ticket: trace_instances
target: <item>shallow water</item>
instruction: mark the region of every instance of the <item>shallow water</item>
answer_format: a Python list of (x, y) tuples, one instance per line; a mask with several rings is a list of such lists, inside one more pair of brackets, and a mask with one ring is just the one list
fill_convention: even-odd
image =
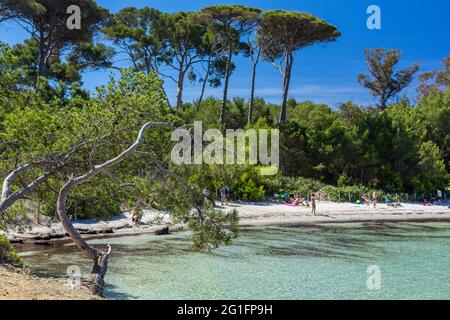
[[(232, 246), (221, 248), (209, 254), (191, 252), (189, 234), (181, 233), (160, 237), (148, 235), (90, 241), (100, 247), (111, 244), (113, 248), (113, 257), (108, 270), (106, 297), (118, 299), (450, 299), (450, 223), (359, 223), (355, 224), (329, 224), (310, 226), (260, 228), (244, 229)], [(36, 273), (65, 276), (68, 265), (79, 265), (84, 276), (88, 276), (92, 262), (83, 257), (73, 245), (50, 249), (42, 248), (36, 253), (25, 253), (26, 260), (31, 263)], [(367, 286), (367, 268), (372, 265), (378, 265), (381, 271), (381, 290), (369, 290)]]

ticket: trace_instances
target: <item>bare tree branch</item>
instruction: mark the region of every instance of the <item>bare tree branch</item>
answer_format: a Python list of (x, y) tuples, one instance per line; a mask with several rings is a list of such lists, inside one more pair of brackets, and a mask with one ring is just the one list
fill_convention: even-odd
[(136, 140), (131, 146), (116, 157), (107, 161), (100, 165), (93, 165), (90, 171), (76, 178), (72, 177), (69, 180), (60, 190), (57, 201), (57, 214), (65, 229), (78, 248), (86, 255), (90, 258), (94, 260), (94, 266), (92, 271), (91, 280), (93, 287), (93, 292), (97, 294), (101, 294), (104, 286), (104, 277), (106, 273), (111, 247), (107, 252), (103, 252), (89, 245), (81, 236), (75, 228), (69, 218), (66, 211), (66, 201), (72, 189), (79, 185), (88, 181), (95, 176), (105, 171), (136, 153), (138, 147), (142, 144), (145, 131), (151, 127), (171, 127), (168, 123), (158, 122), (148, 122), (142, 126)]

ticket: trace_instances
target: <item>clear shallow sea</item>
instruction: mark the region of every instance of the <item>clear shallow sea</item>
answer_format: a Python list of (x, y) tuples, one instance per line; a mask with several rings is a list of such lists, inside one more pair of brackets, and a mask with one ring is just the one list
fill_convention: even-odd
[[(90, 241), (100, 247), (110, 243), (113, 248), (113, 257), (108, 270), (105, 296), (115, 299), (450, 299), (450, 223), (358, 223), (354, 224), (327, 224), (311, 226), (253, 228), (243, 230), (232, 246), (221, 248), (209, 254), (191, 252), (189, 233), (178, 233), (166, 236), (143, 235)], [(68, 265), (79, 265), (84, 276), (88, 277), (91, 267), (91, 261), (83, 257), (73, 245), (49, 249), (44, 247), (32, 254), (26, 253), (25, 257), (36, 273), (65, 276)], [(381, 271), (381, 290), (371, 290), (367, 288), (367, 268), (372, 265), (378, 265)]]

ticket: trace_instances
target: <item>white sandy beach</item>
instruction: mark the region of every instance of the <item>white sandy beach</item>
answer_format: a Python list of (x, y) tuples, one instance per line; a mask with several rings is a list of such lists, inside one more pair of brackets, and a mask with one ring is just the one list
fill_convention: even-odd
[[(399, 207), (395, 208), (389, 207), (385, 204), (379, 204), (376, 208), (347, 203), (323, 202), (317, 201), (317, 216), (311, 216), (309, 208), (291, 206), (269, 202), (257, 202), (249, 203), (245, 202), (233, 203), (226, 207), (222, 207), (218, 202), (217, 208), (225, 211), (238, 210), (241, 226), (259, 226), (299, 224), (359, 222), (398, 222), (405, 221), (428, 222), (432, 221), (439, 222), (450, 221), (450, 214), (449, 203), (443, 203), (439, 205), (426, 206), (414, 203), (404, 203)], [(152, 233), (167, 225), (171, 225), (172, 230), (184, 229), (182, 225), (172, 225), (170, 216), (153, 211), (145, 211), (141, 225), (136, 225), (130, 221), (128, 212), (114, 217), (110, 220), (106, 221), (92, 219), (88, 220), (77, 221), (74, 225), (86, 238), (117, 236), (144, 233)], [(13, 229), (5, 234), (9, 239), (14, 241), (39, 241), (60, 240), (65, 238), (65, 231), (60, 223), (54, 223), (49, 226), (34, 225), (22, 232)]]
[(256, 225), (290, 224), (319, 223), (328, 223), (394, 221), (450, 221), (450, 214), (449, 203), (443, 203), (439, 205), (425, 206), (421, 204), (411, 203), (402, 204), (398, 208), (389, 207), (385, 204), (378, 204), (376, 209), (371, 206), (368, 207), (350, 203), (321, 202), (317, 201), (317, 216), (312, 216), (309, 208), (288, 206), (284, 204), (276, 204), (269, 202), (265, 203), (261, 202), (257, 203), (231, 204), (227, 210), (236, 209), (239, 213), (241, 226)]

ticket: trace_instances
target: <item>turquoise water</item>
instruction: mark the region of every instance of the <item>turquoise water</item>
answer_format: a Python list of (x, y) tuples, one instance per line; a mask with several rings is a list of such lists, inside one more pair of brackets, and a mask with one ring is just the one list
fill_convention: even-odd
[[(287, 227), (256, 228), (244, 229), (232, 246), (221, 248), (210, 254), (190, 252), (189, 233), (180, 233), (162, 237), (147, 235), (90, 241), (101, 247), (108, 243), (113, 246), (113, 257), (107, 275), (106, 297), (118, 299), (450, 299), (450, 223), (391, 223), (373, 224), (345, 224)], [(36, 273), (64, 275), (68, 265), (80, 265), (84, 277), (89, 275), (91, 262), (83, 257), (72, 245), (58, 248), (41, 250), (31, 255), (26, 254), (26, 260), (32, 264)], [(378, 265), (381, 271), (381, 289), (369, 290), (367, 286), (367, 268), (372, 265)]]

